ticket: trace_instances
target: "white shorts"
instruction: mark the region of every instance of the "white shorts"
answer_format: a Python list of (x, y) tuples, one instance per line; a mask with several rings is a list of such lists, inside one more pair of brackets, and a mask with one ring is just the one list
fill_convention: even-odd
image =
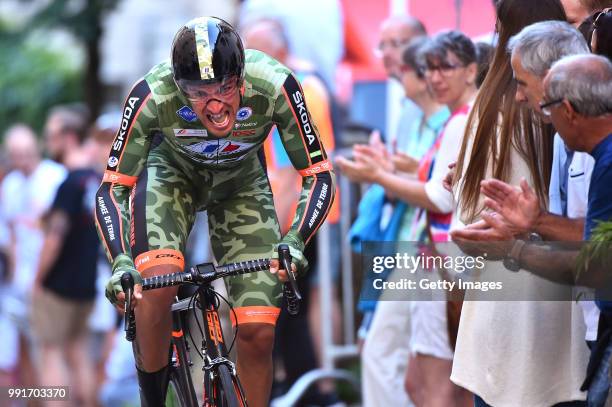
[(453, 352), (449, 344), (446, 309), (446, 301), (412, 301), (410, 308), (411, 333), (410, 344), (410, 351), (413, 355), (417, 353), (436, 357), (442, 359), (453, 360)]

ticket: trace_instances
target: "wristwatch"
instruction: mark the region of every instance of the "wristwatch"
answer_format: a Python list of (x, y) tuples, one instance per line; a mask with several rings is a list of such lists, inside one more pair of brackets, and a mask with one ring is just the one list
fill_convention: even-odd
[(524, 246), (527, 243), (523, 240), (516, 240), (508, 255), (504, 258), (503, 263), (504, 267), (509, 270), (517, 273), (520, 269), (520, 256)]
[(531, 241), (538, 242), (543, 241), (543, 239), (541, 235), (536, 232), (530, 232), (528, 235), (528, 240)]

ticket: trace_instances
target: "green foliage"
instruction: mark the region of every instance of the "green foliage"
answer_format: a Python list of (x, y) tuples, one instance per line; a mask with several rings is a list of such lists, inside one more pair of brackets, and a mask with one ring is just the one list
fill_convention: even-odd
[(585, 245), (581, 251), (577, 260), (577, 272), (579, 276), (581, 273), (588, 272), (589, 268), (594, 264), (610, 264), (612, 260), (612, 251), (610, 250), (612, 242), (612, 221), (607, 222), (599, 222), (592, 232), (590, 242)]
[(43, 45), (24, 41), (14, 41), (20, 36), (4, 35), (0, 39), (0, 47), (3, 51), (0, 54), (0, 101), (0, 132), (4, 132), (11, 124), (18, 122), (24, 122), (34, 127), (37, 131), (41, 130), (49, 108), (56, 104), (81, 100), (82, 96), (81, 82), (82, 78), (81, 73), (76, 69), (68, 64), (64, 55), (60, 52), (47, 49)]

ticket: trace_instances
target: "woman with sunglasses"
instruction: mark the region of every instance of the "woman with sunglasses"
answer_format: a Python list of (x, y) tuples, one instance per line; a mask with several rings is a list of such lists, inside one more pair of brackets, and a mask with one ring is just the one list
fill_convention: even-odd
[(593, 53), (604, 56), (612, 61), (612, 7), (610, 7), (592, 14), (580, 25), (579, 29), (585, 37)]

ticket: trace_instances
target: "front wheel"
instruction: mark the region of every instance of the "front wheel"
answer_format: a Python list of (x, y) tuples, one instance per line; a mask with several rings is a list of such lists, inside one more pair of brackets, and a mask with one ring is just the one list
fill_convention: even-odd
[(218, 376), (217, 381), (217, 392), (218, 396), (217, 401), (217, 405), (221, 407), (244, 407), (246, 405), (239, 396), (239, 390), (235, 383), (227, 365), (220, 364), (217, 371)]
[(197, 406), (197, 402), (195, 405), (188, 403), (187, 398), (181, 388), (180, 380), (174, 375), (172, 375), (169, 382), (168, 387), (165, 406), (168, 407), (190, 407)]

